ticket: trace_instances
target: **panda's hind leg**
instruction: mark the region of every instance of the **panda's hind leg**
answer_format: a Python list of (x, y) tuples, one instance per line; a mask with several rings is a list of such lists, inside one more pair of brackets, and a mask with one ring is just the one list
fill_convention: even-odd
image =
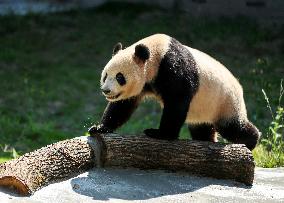
[(260, 132), (258, 130), (251, 122), (247, 121), (243, 121), (235, 119), (231, 119), (233, 120), (223, 120), (218, 122), (216, 126), (216, 128), (219, 134), (224, 138), (231, 142), (239, 144), (245, 144), (250, 150), (254, 149), (257, 143), (260, 136)]
[(207, 141), (216, 142), (217, 140), (216, 133), (215, 129), (213, 125), (208, 123), (204, 123), (200, 124), (189, 124), (188, 126), (191, 136), (193, 140)]

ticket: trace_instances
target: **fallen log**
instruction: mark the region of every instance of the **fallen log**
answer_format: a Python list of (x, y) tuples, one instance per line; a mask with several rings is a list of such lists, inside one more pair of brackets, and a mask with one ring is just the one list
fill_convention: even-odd
[(0, 186), (5, 186), (9, 188), (16, 189), (21, 195), (31, 195), (37, 190), (51, 183), (66, 179), (72, 177), (93, 167), (118, 167), (123, 168), (132, 167), (142, 169), (161, 169), (173, 171), (186, 171), (194, 175), (225, 179), (231, 179), (248, 185), (252, 185), (254, 177), (254, 163), (252, 153), (244, 145), (238, 144), (228, 144), (183, 140), (169, 141), (152, 139), (144, 136), (123, 136), (116, 134), (107, 134), (94, 137), (84, 136), (58, 142), (26, 154), (16, 159), (0, 164)]

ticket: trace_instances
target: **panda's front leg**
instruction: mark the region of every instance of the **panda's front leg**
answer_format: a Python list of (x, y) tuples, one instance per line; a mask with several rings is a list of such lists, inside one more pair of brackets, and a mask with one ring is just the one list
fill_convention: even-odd
[(105, 109), (99, 125), (94, 125), (90, 127), (88, 131), (91, 136), (93, 136), (97, 134), (98, 133), (110, 133), (112, 132), (129, 120), (130, 117), (137, 107), (140, 101), (140, 97), (133, 97), (131, 98), (126, 100), (122, 100), (114, 102), (109, 102)]
[(185, 98), (183, 98), (178, 101), (168, 101), (164, 102), (164, 107), (160, 123), (159, 129), (148, 129), (144, 130), (144, 132), (147, 136), (158, 139), (173, 140), (178, 138), (180, 130), (186, 118), (189, 106), (189, 99)]

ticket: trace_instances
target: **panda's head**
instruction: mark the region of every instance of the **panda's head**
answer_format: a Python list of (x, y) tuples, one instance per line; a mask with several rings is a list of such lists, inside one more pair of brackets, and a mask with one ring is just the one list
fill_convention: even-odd
[(112, 102), (129, 98), (140, 94), (144, 86), (146, 81), (145, 70), (145, 66), (150, 56), (150, 51), (145, 45), (141, 44), (136, 45), (123, 49), (121, 43), (118, 43), (113, 50), (113, 56), (111, 60), (107, 64), (102, 72), (101, 77), (101, 89), (103, 94), (107, 100)]

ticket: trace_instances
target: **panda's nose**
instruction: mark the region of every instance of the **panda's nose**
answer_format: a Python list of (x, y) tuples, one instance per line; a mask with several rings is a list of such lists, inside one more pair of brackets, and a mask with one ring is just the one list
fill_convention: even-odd
[(102, 92), (105, 94), (109, 94), (111, 92), (110, 89), (102, 89)]

